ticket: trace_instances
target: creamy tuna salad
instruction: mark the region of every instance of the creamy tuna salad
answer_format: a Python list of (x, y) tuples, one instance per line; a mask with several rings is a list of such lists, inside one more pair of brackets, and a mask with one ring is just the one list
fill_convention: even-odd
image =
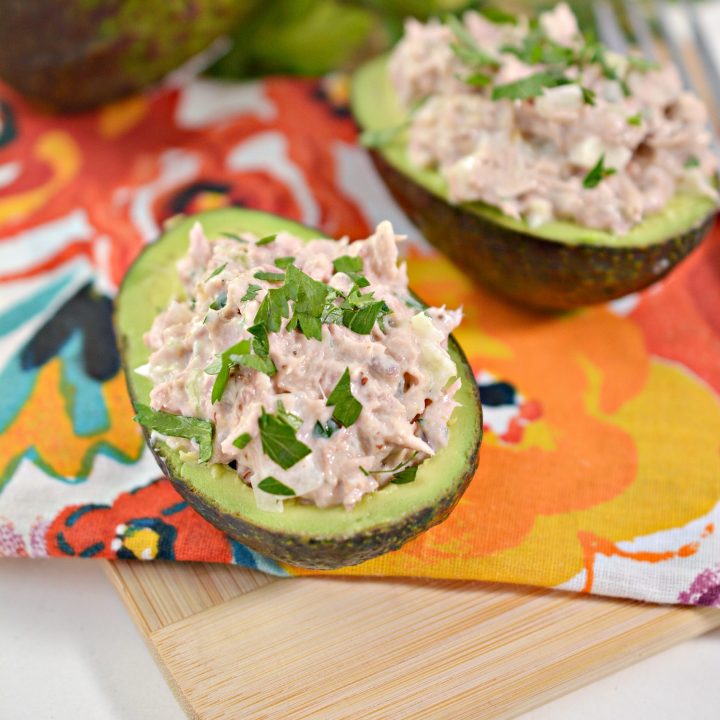
[(682, 88), (679, 74), (672, 65), (658, 66), (637, 57), (621, 57), (581, 35), (573, 12), (562, 3), (533, 21), (501, 12), (466, 12), (462, 19), (407, 21), (404, 35), (390, 58), (390, 77), (397, 94), (410, 113), (408, 148), (410, 161), (422, 168), (438, 169), (447, 182), (449, 197), (453, 202), (482, 201), (535, 227), (556, 219), (571, 220), (583, 226), (624, 235), (647, 216), (661, 211), (677, 192), (719, 198), (712, 180), (718, 163), (710, 148), (707, 110), (699, 98)]
[(390, 483), (414, 482), (418, 464), (448, 444), (448, 425), (460, 384), (456, 367), (448, 352), (448, 336), (461, 320), (461, 311), (422, 307), (408, 292), (406, 265), (398, 263), (397, 237), (389, 222), (382, 222), (368, 239), (354, 242), (319, 239), (305, 242), (284, 231), (262, 239), (249, 234), (233, 235), (209, 243), (199, 223), (192, 228), (188, 253), (177, 265), (187, 298), (174, 301), (156, 319), (144, 339), (151, 352), (148, 364), (137, 370), (153, 381), (149, 407), (138, 418), (177, 451), (196, 461), (229, 464), (254, 491), (259, 508), (279, 511), (290, 497), (322, 507), (343, 505), (349, 510), (364, 496)]

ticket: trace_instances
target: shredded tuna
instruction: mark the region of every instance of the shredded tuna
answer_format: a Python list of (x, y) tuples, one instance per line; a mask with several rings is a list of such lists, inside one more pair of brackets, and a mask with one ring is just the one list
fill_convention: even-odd
[[(602, 60), (590, 56), (572, 11), (563, 3), (540, 15), (537, 29), (521, 16), (516, 24), (496, 24), (474, 11), (466, 12), (461, 23), (478, 49), (496, 59), (497, 67), (474, 65), (452, 49), (459, 43), (454, 29), (433, 18), (425, 24), (411, 18), (390, 60), (390, 78), (400, 99), (408, 109), (415, 108), (410, 124), (408, 151), (410, 160), (419, 167), (438, 169), (447, 181), (452, 202), (483, 201), (535, 227), (559, 218), (622, 235), (653, 213), (660, 212), (678, 191), (719, 200), (712, 178), (718, 170), (717, 160), (711, 151), (706, 108), (696, 96), (683, 89), (677, 70), (671, 65), (649, 68), (601, 48)], [(544, 88), (540, 95), (524, 99), (492, 99), (493, 87), (525, 79), (542, 71), (559, 72), (556, 65), (518, 58), (512, 51), (541, 37), (575, 53), (572, 60), (559, 66), (568, 84)], [(583, 181), (600, 160), (612, 172), (594, 187), (585, 187)], [(480, 87), (464, 81), (479, 70), (488, 75), (488, 83)]]
[[(319, 239), (307, 243), (283, 231), (271, 243), (258, 245), (256, 236), (244, 234), (241, 241), (224, 238), (209, 242), (198, 223), (192, 229), (188, 253), (177, 266), (188, 297), (174, 301), (155, 320), (144, 340), (152, 352), (147, 366), (140, 369), (154, 382), (150, 400), (152, 409), (213, 421), (215, 428), (212, 462), (230, 464), (254, 490), (258, 506), (268, 510), (282, 510), (284, 499), (257, 487), (264, 478), (273, 477), (292, 490), (301, 501), (324, 507), (342, 504), (350, 510), (363, 496), (387, 484), (393, 477), (392, 468), (416, 466), (448, 443), (448, 425), (459, 386), (456, 368), (447, 350), (448, 335), (461, 321), (461, 311), (435, 307), (423, 311), (409, 294), (405, 264), (398, 264), (398, 240), (389, 222), (382, 222), (368, 239), (354, 242)], [(369, 286), (361, 289), (384, 301), (391, 312), (368, 334), (359, 334), (342, 324), (322, 324), (320, 341), (285, 327), (268, 335), (269, 355), (278, 371), (271, 375), (246, 367), (234, 367), (221, 399), (213, 403), (211, 395), (216, 376), (205, 372), (221, 353), (242, 340), (253, 338), (248, 331), (267, 292), (280, 284), (254, 277), (258, 271), (281, 273), (274, 261), (290, 257), (295, 268), (347, 295), (354, 283), (347, 273), (335, 272), (332, 261), (343, 256), (359, 257)], [(274, 413), (279, 403), (302, 422), (295, 437), (311, 449), (311, 453), (286, 470), (264, 452), (257, 424), (262, 411)], [(352, 395), (363, 405), (359, 417), (350, 427), (340, 427), (329, 437), (318, 436), (316, 422), (326, 426), (334, 411), (326, 402), (346, 369), (350, 372)], [(192, 442), (170, 438), (173, 447), (192, 452)], [(252, 438), (242, 450), (232, 443), (245, 432)], [(251, 284), (260, 287), (253, 299), (245, 299)]]

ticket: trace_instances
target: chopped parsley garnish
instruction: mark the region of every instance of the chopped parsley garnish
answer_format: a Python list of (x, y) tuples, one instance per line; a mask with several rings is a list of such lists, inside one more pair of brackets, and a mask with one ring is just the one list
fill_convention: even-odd
[(509, 99), (518, 100), (526, 99), (541, 95), (544, 89), (550, 87), (555, 87), (572, 83), (569, 79), (560, 73), (548, 71), (541, 71), (525, 78), (501, 85), (495, 86), (492, 91), (492, 99), (496, 100), (505, 98)]
[(363, 260), (359, 257), (346, 255), (338, 258), (333, 261), (333, 268), (336, 273), (343, 273), (349, 276), (355, 283), (359, 287), (367, 287), (371, 283), (361, 274), (363, 270)]
[(567, 67), (575, 61), (575, 54), (572, 48), (560, 44), (546, 36), (539, 27), (533, 29), (524, 37), (520, 46), (505, 45), (501, 47), (501, 51), (514, 55), (524, 63), (530, 65), (542, 64), (548, 66), (556, 66)]
[(289, 266), (286, 273), (286, 286), (291, 297), (294, 301), (293, 314), (286, 327), (290, 331), (297, 328), (307, 337), (322, 341), (321, 326), (321, 321), (326, 299), (332, 288), (328, 285), (314, 279), (294, 266)]
[(241, 243), (247, 243), (248, 241), (244, 239), (237, 234), (232, 232), (224, 231), (219, 234), (225, 237), (234, 240)]
[(211, 303), (209, 307), (214, 310), (219, 310), (225, 307), (227, 303), (227, 289), (223, 289), (218, 295), (215, 300)]
[(294, 496), (296, 493), (290, 488), (272, 476), (268, 476), (261, 481), (258, 485), (258, 488), (267, 493), (282, 496)]
[(214, 403), (222, 398), (233, 367), (244, 366), (269, 375), (275, 374), (277, 370), (272, 360), (266, 354), (252, 354), (252, 350), (257, 351), (258, 339), (254, 338), (251, 349), (251, 340), (243, 340), (229, 348), (217, 356), (213, 362), (205, 369), (206, 374), (217, 375), (213, 385), (210, 402)]
[(293, 429), (298, 430), (302, 425), (302, 418), (292, 413), (287, 412), (282, 401), (278, 401), (277, 404), (276, 410), (278, 417), (292, 427)]
[(407, 467), (394, 475), (390, 482), (394, 484), (407, 484), (413, 482), (416, 478), (418, 466), (411, 467)]
[(477, 87), (484, 87), (488, 85), (493, 81), (490, 75), (480, 72), (476, 72), (462, 79), (466, 84)]
[(397, 484), (404, 484), (414, 481), (417, 470), (417, 466), (410, 467), (410, 464), (418, 454), (416, 450), (408, 459), (401, 462), (392, 468), (372, 471), (365, 470), (361, 465), (359, 469), (366, 476), (372, 475), (385, 474), (389, 473), (394, 475), (391, 481)]
[(207, 277), (206, 282), (220, 274), (226, 267), (227, 266), (227, 262), (226, 262), (214, 269), (211, 274)]
[(358, 418), (362, 410), (362, 404), (352, 395), (349, 368), (346, 368), (340, 379), (328, 398), (326, 404), (328, 406), (334, 406), (332, 417), (337, 423), (345, 427), (351, 426)]
[(258, 309), (253, 322), (256, 324), (263, 324), (267, 328), (268, 332), (276, 332), (280, 330), (282, 319), (289, 316), (288, 301), (288, 293), (287, 289), (284, 285), (283, 287), (270, 289), (265, 296)]
[(240, 449), (244, 449), (248, 445), (252, 438), (249, 433), (242, 433), (233, 441), (233, 445)]
[(202, 419), (171, 414), (163, 411), (156, 411), (144, 404), (136, 404), (137, 413), (134, 420), (147, 428), (167, 436), (178, 437), (195, 440), (200, 448), (198, 458), (201, 463), (207, 462), (212, 455), (212, 442), (214, 431), (214, 426), (212, 422)]
[(450, 45), (451, 49), (464, 64), (473, 67), (482, 67), (484, 66), (496, 69), (501, 65), (498, 60), (477, 46), (475, 40), (465, 27), (463, 23), (456, 17), (451, 15), (446, 18), (445, 23), (452, 31), (456, 38), (457, 42)]
[(250, 301), (254, 299), (259, 291), (262, 289), (261, 286), (254, 284), (250, 284), (247, 289), (245, 293), (241, 299), (241, 301)]
[(691, 155), (684, 161), (684, 167), (688, 169), (696, 168), (700, 167), (700, 159), (695, 155)]
[(273, 415), (266, 412), (264, 407), (258, 422), (263, 450), (266, 455), (284, 469), (288, 469), (311, 453), (311, 449), (296, 438), (296, 428), (288, 420), (288, 414), (284, 412)]
[(269, 342), (267, 330), (265, 325), (259, 323), (248, 328), (248, 332), (254, 336), (252, 343), (253, 352), (261, 357), (267, 357), (269, 354)]
[(359, 141), (361, 145), (367, 148), (375, 148), (382, 147), (386, 145), (397, 138), (402, 132), (408, 128), (409, 124), (406, 122), (393, 127), (373, 130), (366, 130), (361, 133), (359, 137)]
[(285, 269), (295, 261), (295, 257), (291, 256), (282, 256), (284, 257), (279, 257), (275, 259), (274, 263), (277, 268)]
[(634, 126), (640, 126), (643, 118), (641, 113), (637, 113), (627, 118), (627, 124)]
[(495, 7), (491, 6), (482, 8), (479, 11), (481, 15), (491, 22), (497, 24), (509, 24), (516, 25), (518, 24), (518, 20), (517, 16)]
[(321, 438), (329, 438), (339, 429), (340, 425), (331, 417), (324, 426), (318, 419), (313, 429), (313, 436)]
[(603, 179), (616, 173), (615, 168), (606, 168), (604, 164), (605, 157), (604, 153), (593, 168), (588, 172), (583, 181), (583, 187), (587, 189), (593, 189), (597, 187)]
[(273, 234), (264, 237), (258, 240), (256, 243), (257, 246), (261, 246), (269, 244), (275, 241), (277, 234)]
[(596, 92), (591, 89), (584, 86), (580, 86), (583, 98), (583, 102), (588, 105), (595, 106), (596, 104)]
[(285, 275), (283, 273), (279, 273), (263, 271), (258, 271), (252, 276), (257, 279), (264, 280), (270, 282), (281, 282), (285, 279)]
[(341, 305), (343, 312), (342, 322), (349, 329), (359, 334), (369, 334), (377, 320), (380, 329), (384, 331), (384, 317), (391, 312), (384, 300), (375, 300), (373, 291), (362, 295), (356, 283)]

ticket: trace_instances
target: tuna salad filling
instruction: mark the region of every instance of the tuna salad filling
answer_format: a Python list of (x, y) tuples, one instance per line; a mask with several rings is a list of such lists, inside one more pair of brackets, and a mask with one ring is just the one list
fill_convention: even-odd
[(408, 151), (410, 161), (419, 167), (438, 170), (446, 181), (451, 202), (482, 201), (535, 228), (558, 218), (622, 236), (650, 214), (660, 213), (676, 193), (706, 196), (718, 201), (714, 180), (718, 162), (710, 149), (707, 109), (698, 97), (683, 89), (677, 69), (670, 65), (659, 66), (634, 56), (622, 57), (581, 35), (574, 15), (565, 3), (533, 20), (500, 12), (466, 12), (461, 19), (431, 20), (424, 24), (411, 18), (390, 59), (390, 80), (409, 114)]
[(350, 510), (363, 496), (389, 484), (414, 482), (418, 464), (448, 444), (448, 426), (460, 380), (447, 348), (448, 335), (461, 321), (461, 311), (422, 307), (409, 293), (405, 263), (398, 264), (397, 236), (389, 222), (382, 222), (371, 237), (354, 242), (319, 239), (305, 242), (285, 231), (265, 238), (233, 233), (210, 243), (197, 223), (191, 231), (189, 250), (176, 266), (186, 293), (158, 315), (144, 339), (151, 352), (148, 364), (135, 370), (151, 378), (150, 407), (138, 407), (138, 420), (189, 461), (226, 464), (235, 469), (242, 480), (253, 488), (259, 508), (280, 511), (285, 501), (295, 499), (322, 507), (341, 505)]

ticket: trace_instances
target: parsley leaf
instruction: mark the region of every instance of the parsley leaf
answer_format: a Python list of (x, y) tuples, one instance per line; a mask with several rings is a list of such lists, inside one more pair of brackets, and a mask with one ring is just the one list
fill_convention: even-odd
[(541, 95), (545, 87), (556, 87), (561, 85), (570, 84), (571, 81), (563, 75), (556, 72), (545, 71), (541, 71), (525, 78), (505, 84), (495, 86), (492, 91), (492, 100), (505, 99), (526, 99)]
[(227, 303), (227, 289), (223, 289), (219, 294), (215, 300), (211, 303), (209, 307), (214, 310), (219, 310), (225, 307)]
[(145, 427), (165, 435), (195, 440), (200, 448), (198, 458), (201, 463), (207, 462), (212, 457), (212, 443), (214, 431), (214, 425), (209, 421), (201, 419), (172, 414), (162, 411), (154, 411), (148, 405), (136, 404), (137, 413), (134, 420)]
[(282, 319), (289, 316), (288, 299), (288, 288), (284, 287), (270, 289), (265, 296), (258, 309), (254, 319), (254, 324), (262, 324), (266, 327), (268, 332), (276, 332), (280, 330)]
[(390, 482), (394, 484), (406, 484), (415, 481), (418, 469), (418, 465), (412, 467), (408, 467), (402, 470), (394, 475)]
[(348, 427), (356, 421), (362, 410), (362, 404), (352, 395), (349, 368), (346, 368), (340, 379), (328, 398), (326, 404), (328, 406), (334, 406), (332, 417), (336, 422), (345, 427)]
[(583, 187), (587, 189), (593, 189), (597, 187), (603, 179), (616, 173), (615, 168), (605, 168), (604, 163), (605, 158), (604, 153), (593, 168), (588, 172), (583, 181)]
[(264, 408), (258, 421), (263, 450), (266, 455), (284, 469), (288, 469), (311, 453), (311, 449), (296, 438), (296, 429), (283, 417), (267, 413)]
[(581, 85), (580, 87), (581, 89), (584, 104), (592, 106), (596, 106), (596, 92), (591, 89)]
[(627, 124), (635, 126), (640, 126), (643, 118), (641, 113), (637, 113), (627, 118)]
[(249, 433), (243, 433), (234, 440), (232, 444), (240, 449), (244, 449), (249, 443), (253, 439)]
[(245, 293), (241, 299), (241, 301), (249, 301), (254, 299), (259, 291), (262, 289), (261, 286), (254, 284), (250, 284), (247, 289)]
[(351, 330), (357, 333), (366, 335), (371, 333), (373, 326), (377, 320), (382, 331), (383, 329), (382, 321), (385, 315), (391, 313), (390, 309), (383, 300), (378, 300), (358, 308), (345, 310), (343, 314), (343, 324)]
[(261, 481), (258, 485), (258, 488), (270, 494), (284, 496), (294, 496), (296, 493), (290, 488), (272, 476), (268, 476)]
[(466, 84), (477, 87), (484, 87), (490, 84), (492, 79), (490, 75), (480, 72), (476, 72), (462, 79)]
[(333, 268), (336, 273), (344, 273), (348, 274), (356, 272), (362, 272), (363, 268), (363, 262), (361, 257), (344, 255), (333, 260)]
[(684, 167), (688, 169), (700, 167), (700, 160), (697, 156), (693, 154), (686, 159), (684, 163)]
[(294, 300), (293, 314), (285, 329), (290, 331), (298, 327), (305, 337), (322, 340), (321, 321), (326, 299), (331, 289), (328, 285), (312, 278), (294, 266), (289, 266), (286, 273), (286, 283), (290, 289), (291, 296)]
[(278, 417), (292, 427), (296, 432), (302, 425), (302, 418), (292, 413), (287, 412), (282, 401), (278, 401), (276, 410)]
[(282, 256), (284, 257), (279, 257), (275, 259), (274, 263), (278, 268), (285, 269), (295, 261), (295, 256)]
[(232, 232), (224, 231), (219, 234), (225, 237), (234, 240), (241, 243), (247, 243), (247, 240), (244, 239), (237, 234)]
[[(227, 386), (231, 371), (234, 366), (244, 366), (269, 375), (275, 374), (277, 370), (272, 360), (265, 354), (251, 355), (251, 340), (243, 340), (218, 355), (215, 359), (205, 370), (206, 374), (217, 375), (211, 392), (211, 402), (214, 403), (221, 399)], [(253, 350), (258, 342), (257, 337), (253, 342)]]
[(269, 354), (269, 342), (267, 329), (264, 325), (259, 323), (248, 328), (248, 332), (254, 336), (252, 343), (253, 350), (255, 354), (261, 357), (267, 357)]
[(470, 66), (485, 66), (496, 69), (501, 65), (498, 60), (477, 46), (476, 41), (461, 21), (456, 17), (451, 15), (446, 18), (445, 23), (452, 31), (458, 42), (450, 44), (450, 48), (463, 63)]
[(227, 264), (227, 262), (226, 262), (214, 269), (211, 274), (207, 277), (206, 282), (218, 275), (226, 268)]
[(275, 241), (277, 234), (273, 234), (264, 237), (258, 240), (256, 243), (257, 246), (261, 246), (269, 244)]
[(325, 426), (318, 419), (313, 429), (313, 435), (316, 437), (329, 438), (339, 429), (340, 425), (331, 417)]
[(283, 273), (279, 273), (263, 271), (258, 271), (252, 276), (258, 279), (263, 280), (270, 282), (281, 282), (285, 279), (285, 275)]

